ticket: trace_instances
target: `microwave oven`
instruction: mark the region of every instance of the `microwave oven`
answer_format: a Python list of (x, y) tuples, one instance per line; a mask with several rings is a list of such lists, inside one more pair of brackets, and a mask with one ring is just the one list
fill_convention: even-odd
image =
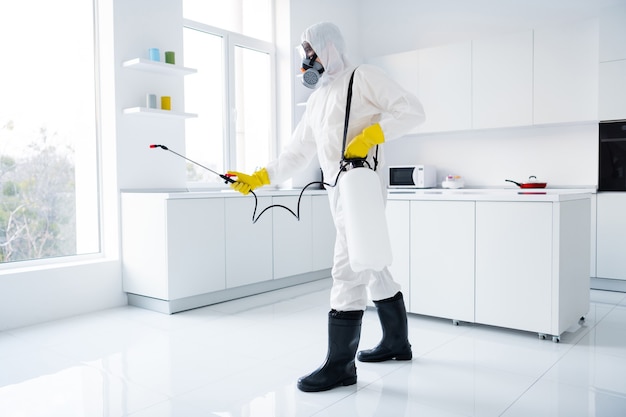
[(436, 187), (436, 170), (434, 166), (426, 165), (405, 165), (401, 166), (389, 166), (388, 185), (389, 188), (431, 188)]

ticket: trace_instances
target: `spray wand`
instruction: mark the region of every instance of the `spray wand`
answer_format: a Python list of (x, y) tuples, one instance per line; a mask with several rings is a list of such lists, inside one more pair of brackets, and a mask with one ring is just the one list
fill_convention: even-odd
[[(319, 181), (315, 181), (306, 185), (302, 190), (298, 199), (297, 209), (297, 213), (284, 205), (276, 204), (271, 205), (262, 210), (257, 217), (256, 213), (258, 204), (258, 197), (251, 189), (250, 193), (255, 197), (255, 204), (252, 219), (253, 224), (257, 222), (263, 213), (264, 213), (271, 208), (278, 207), (285, 209), (299, 221), (300, 219), (300, 204), (303, 193), (311, 185), (320, 183)], [(227, 183), (235, 183), (236, 181), (231, 178), (228, 174), (221, 174), (197, 162), (190, 159), (185, 156), (170, 149), (167, 146), (158, 144), (152, 144), (148, 146), (152, 149), (159, 148), (170, 152), (188, 161), (205, 169), (221, 178)], [(332, 186), (323, 182), (321, 184)]]
[(160, 148), (167, 151), (171, 152), (176, 155), (188, 161), (201, 167), (218, 176), (223, 179), (227, 183), (235, 183), (236, 181), (232, 179), (232, 178), (225, 174), (221, 174), (201, 164), (186, 157), (185, 156), (170, 149), (167, 146), (158, 144), (151, 144), (149, 147), (153, 149), (156, 148)]

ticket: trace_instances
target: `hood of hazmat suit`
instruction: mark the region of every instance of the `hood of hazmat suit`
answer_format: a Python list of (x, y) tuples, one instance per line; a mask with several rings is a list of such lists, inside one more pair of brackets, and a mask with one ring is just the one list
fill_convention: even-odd
[(312, 26), (305, 30), (301, 37), (302, 42), (306, 41), (310, 44), (320, 60), (325, 70), (325, 71), (320, 81), (322, 86), (332, 81), (350, 65), (345, 55), (345, 43), (340, 30), (335, 24), (328, 22), (322, 22)]

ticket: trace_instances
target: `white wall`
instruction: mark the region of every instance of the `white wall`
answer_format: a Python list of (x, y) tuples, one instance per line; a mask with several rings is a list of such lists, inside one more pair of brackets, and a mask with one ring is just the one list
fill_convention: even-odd
[(77, 263), (47, 266), (43, 269), (38, 267), (26, 268), (6, 274), (0, 273), (0, 331), (15, 328), (124, 305), (128, 304), (126, 297), (122, 290), (120, 275), (121, 271), (119, 260), (97, 260)]
[(387, 164), (409, 164), (414, 163), (436, 165), (438, 172), (438, 182), (450, 174), (461, 175), (465, 180), (466, 186), (485, 187), (509, 187), (514, 185), (503, 180), (525, 181), (531, 175), (548, 182), (548, 187), (562, 187), (597, 186), (598, 130), (597, 123), (588, 124), (561, 126), (547, 126), (484, 130), (463, 132), (416, 135), (399, 139), (385, 144)]
[(153, 47), (160, 48), (162, 61), (164, 51), (175, 51), (177, 64), (184, 65), (183, 47), (182, 0), (134, 0), (130, 1), (114, 0), (115, 44), (115, 54), (116, 82), (115, 89), (117, 104), (117, 156), (119, 184), (119, 189), (138, 189), (147, 188), (170, 189), (186, 189), (185, 160), (160, 149), (150, 149), (149, 145), (153, 143), (163, 144), (184, 155), (185, 149), (184, 133), (185, 125), (184, 119), (171, 119), (123, 115), (122, 109), (130, 107), (145, 106), (145, 93), (153, 93), (159, 96), (172, 96), (172, 111), (184, 112), (184, 77), (158, 74), (121, 67), (122, 62), (135, 58), (148, 58), (148, 49)]

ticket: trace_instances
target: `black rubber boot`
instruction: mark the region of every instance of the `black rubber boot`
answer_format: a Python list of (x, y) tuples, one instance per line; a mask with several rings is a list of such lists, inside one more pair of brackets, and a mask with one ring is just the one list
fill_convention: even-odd
[(301, 391), (310, 392), (326, 391), (339, 386), (346, 386), (355, 384), (357, 380), (355, 361), (355, 355), (359, 344), (363, 311), (341, 311), (331, 310), (328, 315), (328, 352), (324, 363), (314, 372), (298, 380), (297, 386)]
[(358, 352), (357, 357), (359, 361), (366, 362), (380, 362), (393, 359), (398, 360), (412, 360), (412, 354), (411, 346), (408, 340), (408, 334), (407, 315), (402, 293), (398, 292), (394, 297), (374, 302), (376, 306), (383, 333), (382, 338), (378, 345), (372, 349)]

